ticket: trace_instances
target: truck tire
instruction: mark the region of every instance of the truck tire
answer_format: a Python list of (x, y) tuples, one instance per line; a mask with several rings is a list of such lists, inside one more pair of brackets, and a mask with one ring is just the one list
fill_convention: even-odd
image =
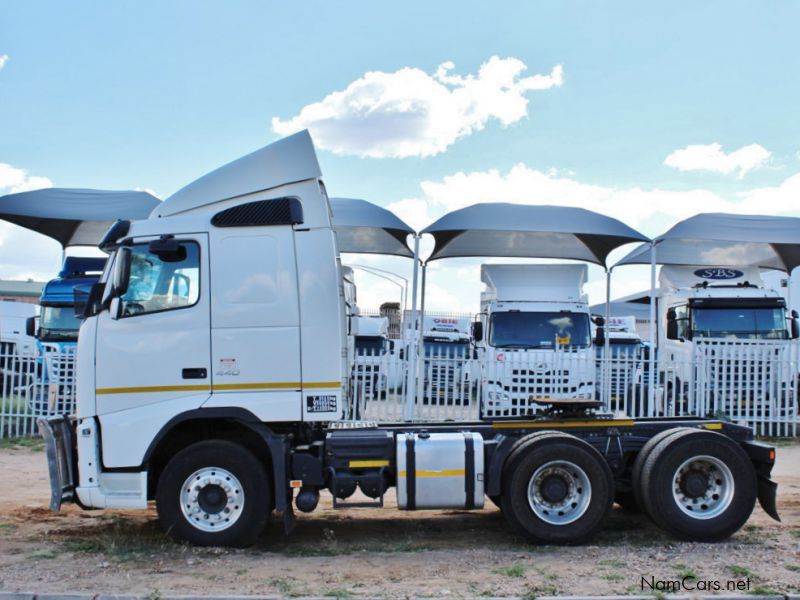
[(643, 503), (648, 513), (657, 525), (669, 533), (681, 539), (702, 542), (714, 542), (726, 539), (743, 526), (753, 511), (757, 494), (757, 479), (755, 470), (748, 456), (740, 446), (725, 436), (715, 432), (699, 430), (686, 430), (662, 440), (652, 451), (644, 463), (641, 474)]
[[(545, 430), (531, 433), (519, 438), (513, 446), (505, 460), (501, 480), (505, 475), (505, 466), (512, 461), (532, 443), (547, 437), (565, 435), (561, 432), (550, 430)], [(501, 494), (489, 496), (490, 500), (503, 512), (502, 499)]]
[(631, 477), (631, 482), (632, 494), (628, 499), (631, 504), (619, 502), (626, 510), (646, 512), (642, 499), (641, 475), (644, 464), (656, 446), (662, 441), (679, 433), (688, 431), (693, 432), (698, 432), (701, 430), (683, 427), (664, 430), (648, 440), (639, 452), (634, 462)]
[(161, 526), (173, 539), (201, 546), (221, 546), (246, 547), (253, 544), (266, 526), (273, 506), (273, 496), (269, 477), (264, 464), (245, 448), (229, 441), (211, 440), (196, 443), (182, 450), (171, 459), (160, 476), (156, 493), (156, 503)]
[(611, 509), (613, 498), (613, 479), (611, 471), (602, 455), (587, 443), (573, 436), (558, 432), (548, 432), (529, 440), (510, 455), (504, 468), (501, 500), (503, 513), (511, 526), (530, 541), (538, 543), (575, 544), (589, 539), (601, 525)]

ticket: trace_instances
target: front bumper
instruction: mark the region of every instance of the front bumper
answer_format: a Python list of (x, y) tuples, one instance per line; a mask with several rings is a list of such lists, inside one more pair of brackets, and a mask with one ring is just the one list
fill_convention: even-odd
[(74, 431), (68, 417), (63, 416), (38, 419), (39, 431), (45, 441), (51, 491), (50, 506), (51, 510), (58, 511), (64, 502), (74, 502), (75, 498), (76, 462)]

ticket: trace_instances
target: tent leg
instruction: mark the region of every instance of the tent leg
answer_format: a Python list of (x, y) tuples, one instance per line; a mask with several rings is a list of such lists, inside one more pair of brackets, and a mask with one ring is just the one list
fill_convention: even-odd
[(408, 327), (403, 324), (404, 336), (408, 331), (411, 341), (407, 349), (408, 356), (406, 357), (408, 362), (406, 392), (406, 398), (404, 412), (404, 420), (411, 420), (413, 413), (416, 394), (416, 387), (417, 379), (416, 375), (417, 351), (417, 345), (414, 336), (418, 328), (417, 323), (417, 304), (419, 260), (419, 253), (420, 235), (414, 235), (414, 263), (412, 281), (412, 293), (410, 323)]
[(419, 334), (417, 352), (417, 364), (415, 369), (418, 379), (421, 379), (422, 385), (417, 385), (418, 404), (422, 405), (422, 398), (424, 382), (422, 375), (424, 372), (422, 357), (424, 356), (424, 327), (425, 305), (426, 284), (427, 264), (423, 264), (422, 268), (420, 297)]
[[(650, 263), (650, 342), (649, 367), (648, 406), (647, 414), (651, 417), (654, 413), (656, 392), (656, 356), (658, 336), (657, 337), (656, 308), (656, 244), (651, 242)], [(666, 396), (666, 388), (664, 393)]]
[(605, 330), (603, 357), (603, 364), (600, 397), (603, 401), (606, 407), (610, 409), (611, 392), (610, 387), (611, 361), (609, 331), (608, 329), (610, 316), (611, 281), (612, 268), (606, 270), (606, 287), (605, 320), (604, 326)]

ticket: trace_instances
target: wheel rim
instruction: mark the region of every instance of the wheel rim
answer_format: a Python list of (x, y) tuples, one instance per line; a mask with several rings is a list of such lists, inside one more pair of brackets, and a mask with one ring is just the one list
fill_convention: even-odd
[(536, 516), (548, 524), (557, 525), (565, 525), (573, 522), (580, 518), (588, 509), (591, 499), (591, 484), (588, 476), (582, 468), (572, 462), (558, 460), (548, 462), (538, 468), (531, 477), (528, 486), (528, 498), (529, 504)]
[(240, 517), (244, 508), (245, 496), (241, 483), (230, 471), (216, 467), (206, 467), (195, 472), (185, 480), (181, 489), (180, 502), (182, 513), (189, 523), (197, 529), (207, 532), (218, 532), (230, 528)]
[(704, 520), (716, 517), (725, 511), (730, 505), (734, 497), (735, 487), (733, 476), (727, 465), (716, 457), (704, 455), (690, 458), (680, 465), (673, 476), (672, 487), (673, 498), (682, 512), (692, 518)]

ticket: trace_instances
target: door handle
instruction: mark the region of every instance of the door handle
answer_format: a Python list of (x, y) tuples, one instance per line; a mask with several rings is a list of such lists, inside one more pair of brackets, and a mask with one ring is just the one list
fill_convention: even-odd
[(184, 368), (182, 371), (182, 377), (185, 379), (207, 379), (207, 368)]

